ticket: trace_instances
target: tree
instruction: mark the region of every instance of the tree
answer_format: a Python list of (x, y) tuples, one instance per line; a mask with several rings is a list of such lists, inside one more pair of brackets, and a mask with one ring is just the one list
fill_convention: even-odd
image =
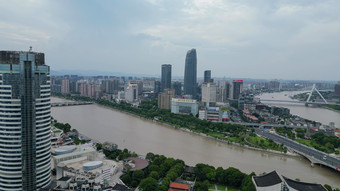
[(141, 170), (137, 170), (133, 172), (132, 175), (132, 179), (133, 181), (137, 181), (139, 183), (144, 177), (144, 172)]
[(225, 180), (226, 184), (231, 186), (234, 187), (240, 187), (244, 178), (246, 175), (238, 170), (238, 169), (230, 167), (231, 168), (226, 169), (225, 172)]
[(245, 177), (242, 181), (241, 187), (241, 191), (256, 191), (256, 189), (252, 181), (252, 175), (249, 175)]
[(153, 161), (155, 155), (153, 153), (149, 152), (148, 154), (147, 152), (146, 159), (146, 160)]
[(206, 180), (202, 182), (196, 182), (195, 186), (194, 187), (195, 191), (208, 191), (209, 189), (210, 184), (208, 180)]
[(131, 181), (131, 178), (129, 173), (124, 174), (123, 177), (122, 175), (120, 179), (125, 183), (125, 184), (130, 185)]
[(156, 180), (160, 179), (159, 178), (159, 173), (156, 171), (152, 171), (149, 175), (149, 177), (151, 177), (155, 179)]
[(332, 191), (332, 187), (330, 185), (326, 184), (324, 186), (328, 191)]
[(140, 190), (145, 191), (154, 191), (157, 187), (157, 181), (153, 178), (151, 177), (150, 177), (143, 179), (140, 183), (139, 188)]
[(160, 170), (159, 166), (155, 165), (156, 164), (153, 164), (149, 165), (147, 169), (149, 170), (147, 171), (151, 173), (153, 171), (159, 172)]

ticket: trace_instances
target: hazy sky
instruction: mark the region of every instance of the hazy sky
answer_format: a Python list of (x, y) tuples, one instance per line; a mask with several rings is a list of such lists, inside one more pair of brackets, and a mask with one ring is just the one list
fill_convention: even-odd
[(340, 80), (340, 0), (251, 0), (245, 1), (231, 0), (95, 0), (0, 0), (0, 50), (28, 50), (31, 45), (34, 51), (45, 52), (46, 60), (53, 70), (93, 70), (113, 72), (152, 74), (160, 75), (161, 64), (171, 64), (173, 69), (173, 75), (184, 76), (184, 63), (187, 50), (196, 47), (198, 58), (198, 76), (203, 76), (203, 70), (211, 69), (213, 77), (282, 79), (329, 80)]

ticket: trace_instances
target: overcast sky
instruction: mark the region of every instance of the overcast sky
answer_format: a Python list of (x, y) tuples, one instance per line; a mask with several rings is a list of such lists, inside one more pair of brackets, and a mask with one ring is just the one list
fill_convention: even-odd
[(196, 47), (198, 60), (198, 76), (203, 76), (203, 70), (211, 69), (213, 77), (281, 79), (320, 80), (340, 80), (340, 0), (283, 0), (250, 0), (246, 1), (232, 0), (121, 0), (16, 0), (0, 0), (0, 50), (28, 50), (31, 45), (34, 51), (46, 53), (46, 60), (53, 70), (94, 70), (112, 72), (151, 74), (160, 75), (161, 64), (171, 64), (173, 69), (173, 76), (184, 76), (184, 63), (187, 50)]

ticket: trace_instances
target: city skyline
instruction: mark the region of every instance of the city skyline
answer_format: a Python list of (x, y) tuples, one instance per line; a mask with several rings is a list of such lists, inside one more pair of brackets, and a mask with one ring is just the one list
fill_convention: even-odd
[(135, 2), (119, 1), (51, 1), (31, 0), (26, 2), (12, 1), (1, 1), (0, 15), (2, 19), (0, 23), (1, 34), (0, 39), (2, 50), (20, 50), (27, 51), (31, 45), (34, 51), (43, 52), (47, 55), (47, 62), (53, 70), (69, 69), (74, 70), (92, 70), (128, 73), (138, 73), (154, 75), (158, 73), (160, 64), (172, 64), (173, 76), (182, 76), (186, 50), (194, 48), (198, 51), (198, 65), (197, 72), (199, 77), (203, 76), (203, 71), (209, 68), (213, 71), (214, 77), (246, 78), (261, 79), (314, 80), (340, 80), (337, 73), (340, 69), (338, 51), (340, 44), (337, 35), (340, 31), (340, 1), (306, 1), (302, 2), (290, 1), (279, 2), (265, 1), (261, 2), (247, 1), (242, 2), (224, 1), (169, 1), (147, 0)]

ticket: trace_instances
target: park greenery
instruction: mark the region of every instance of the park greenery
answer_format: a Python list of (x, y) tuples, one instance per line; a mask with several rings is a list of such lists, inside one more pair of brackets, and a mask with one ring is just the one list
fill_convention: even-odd
[(253, 147), (264, 149), (274, 150), (282, 152), (286, 152), (286, 148), (282, 145), (277, 144), (271, 140), (258, 137), (255, 133), (244, 126), (235, 124), (231, 124), (219, 122), (214, 122), (203, 120), (191, 115), (173, 114), (170, 110), (162, 109), (157, 108), (157, 98), (150, 101), (144, 101), (137, 107), (125, 102), (115, 103), (117, 102), (100, 99), (94, 99), (77, 95), (74, 96), (55, 93), (52, 95), (64, 98), (79, 101), (92, 101), (97, 103), (97, 104), (116, 109), (122, 111), (127, 112), (146, 119), (153, 120), (170, 125), (177, 128), (184, 128), (196, 133), (204, 134), (223, 141), (237, 143), (241, 145), (247, 145)]
[(108, 159), (118, 161), (123, 160), (129, 157), (137, 157), (138, 155), (136, 153), (128, 151), (128, 149), (124, 149), (124, 150), (117, 149), (113, 151), (108, 151), (110, 150), (103, 149), (103, 147), (101, 143), (96, 143), (96, 147), (97, 151), (103, 150), (103, 152)]
[(51, 126), (53, 126), (59, 129), (60, 129), (65, 133), (67, 133), (71, 131), (71, 125), (67, 123), (63, 124), (65, 123), (61, 123), (54, 119), (52, 119), (51, 122)]
[(340, 106), (338, 105), (333, 105), (329, 104), (324, 106), (325, 107), (333, 110), (340, 111)]
[(300, 143), (324, 152), (328, 153), (332, 153), (339, 154), (339, 150), (336, 150), (340, 148), (340, 138), (337, 137), (333, 135), (330, 136), (320, 132), (313, 134), (308, 140), (305, 136), (306, 130), (304, 129), (296, 129), (294, 133), (292, 128), (284, 127), (279, 127), (281, 128), (276, 128), (276, 132), (281, 135), (287, 137)]
[[(72, 131), (73, 132), (77, 132), (76, 128), (71, 130), (71, 125), (67, 123), (61, 123), (57, 121), (57, 120), (52, 117), (51, 124), (51, 126), (53, 126), (57, 128), (62, 130), (64, 132), (62, 133), (67, 133)], [(76, 145), (83, 144), (90, 142), (91, 140), (88, 139), (84, 140), (86, 139), (81, 140), (77, 135), (76, 137), (72, 137), (74, 138), (73, 140)], [(59, 131), (55, 131), (53, 132), (57, 132)]]
[[(149, 162), (149, 166), (143, 170), (129, 171), (129, 170), (120, 178), (124, 183), (130, 187), (134, 188), (138, 187), (142, 191), (167, 191), (171, 182), (172, 182), (179, 178), (183, 180), (184, 176), (183, 173), (186, 166), (183, 160), (176, 160), (172, 158), (168, 158), (162, 155), (152, 154), (154, 153), (147, 153), (146, 158)], [(195, 167), (195, 178), (189, 181), (196, 183), (194, 187), (196, 191), (208, 191), (209, 187), (213, 184), (217, 184), (221, 186), (229, 186), (237, 189), (243, 191), (255, 191), (255, 188), (250, 177), (256, 175), (253, 173), (248, 175), (239, 171), (238, 169), (234, 168), (223, 169), (222, 166), (216, 169), (212, 166), (204, 164), (197, 164)]]

